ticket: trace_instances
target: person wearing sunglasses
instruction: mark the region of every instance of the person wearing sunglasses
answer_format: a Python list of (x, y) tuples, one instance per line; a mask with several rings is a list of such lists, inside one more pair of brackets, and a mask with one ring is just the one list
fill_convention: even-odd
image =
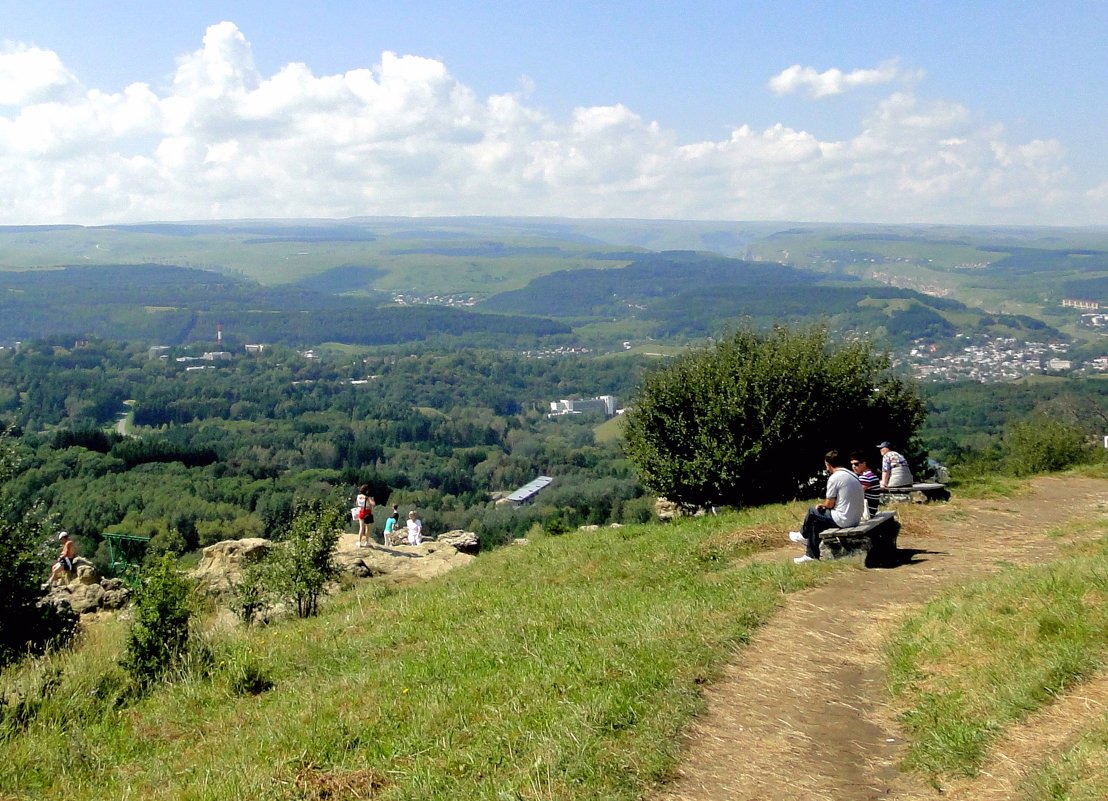
[(866, 514), (863, 515), (863, 520), (877, 513), (879, 498), (878, 490), (880, 485), (880, 479), (869, 467), (866, 455), (861, 451), (856, 451), (851, 454), (850, 467), (862, 485), (866, 502)]

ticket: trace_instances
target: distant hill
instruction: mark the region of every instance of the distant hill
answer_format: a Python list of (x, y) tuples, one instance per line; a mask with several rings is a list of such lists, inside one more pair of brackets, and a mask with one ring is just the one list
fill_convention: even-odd
[(571, 333), (568, 325), (541, 318), (491, 314), (437, 306), (379, 307), (382, 297), (353, 298), (331, 295), (300, 287), (263, 287), (240, 278), (202, 270), (154, 264), (140, 265), (105, 265), (19, 272), (0, 273), (0, 342), (63, 334), (79, 337), (93, 336), (169, 344), (215, 340), (216, 325), (222, 325), (227, 343), (258, 342), (310, 345), (331, 341), (358, 344), (390, 344), (427, 339), (436, 336), (466, 336), (476, 340), (487, 337), (502, 344)]
[(1059, 331), (1027, 315), (988, 315), (956, 301), (859, 280), (833, 281), (827, 275), (776, 264), (743, 261), (698, 253), (668, 252), (637, 257), (628, 267), (608, 270), (571, 270), (540, 277), (523, 289), (497, 294), (480, 305), (483, 309), (572, 319), (579, 323), (592, 319), (648, 321), (650, 335), (659, 338), (697, 338), (717, 335), (744, 323), (764, 328), (776, 324), (827, 322), (834, 330), (855, 332), (880, 338), (889, 348), (903, 346), (918, 339), (941, 342), (962, 334), (1065, 339)]
[(489, 310), (530, 314), (544, 313), (555, 317), (634, 316), (634, 310), (644, 305), (680, 296), (684, 292), (705, 287), (741, 286), (746, 287), (797, 287), (821, 280), (821, 275), (776, 264), (755, 263), (696, 252), (665, 252), (639, 255), (627, 267), (604, 270), (591, 269), (569, 270), (539, 277), (522, 289), (500, 293), (482, 303), (481, 307)]
[[(588, 333), (608, 342), (647, 336), (700, 337), (748, 318), (756, 324), (829, 317), (836, 328), (890, 335), (890, 347), (913, 339), (947, 336), (951, 328), (971, 334), (1070, 336), (1095, 350), (1100, 340), (1061, 299), (1072, 296), (1108, 302), (1108, 229), (650, 220), (585, 220), (562, 218), (373, 218), (341, 220), (266, 220), (175, 222), (104, 226), (0, 226), (0, 275), (80, 265), (96, 270), (125, 265), (196, 268), (295, 293), (279, 302), (269, 299), (258, 308), (343, 304), (296, 293), (335, 296), (371, 308), (399, 297), (412, 304), (480, 301), (482, 311), (559, 318), (566, 324), (594, 326)], [(145, 299), (145, 306), (165, 306), (158, 321), (112, 312), (110, 319), (79, 308), (76, 316), (44, 308), (42, 320), (26, 321), (21, 330), (54, 330), (67, 319), (102, 330), (112, 325), (142, 335), (167, 328), (188, 332), (191, 317), (174, 318), (180, 308), (177, 298)], [(400, 322), (395, 330), (363, 334), (373, 339), (415, 336)], [(454, 326), (465, 317), (449, 314), (420, 324)], [(961, 309), (944, 308), (942, 300), (958, 299)], [(210, 304), (218, 306), (224, 295), (216, 288)]]

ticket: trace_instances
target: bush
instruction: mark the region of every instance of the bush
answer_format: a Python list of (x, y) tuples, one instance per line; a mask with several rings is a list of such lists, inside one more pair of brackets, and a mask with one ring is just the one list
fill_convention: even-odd
[(77, 617), (71, 611), (41, 602), (43, 594), (38, 585), (48, 574), (48, 562), (41, 552), (43, 543), (49, 537), (47, 522), (37, 506), (26, 514), (19, 514), (5, 492), (8, 483), (19, 472), (16, 455), (5, 433), (0, 433), (0, 587), (4, 588), (0, 596), (0, 668), (25, 654), (41, 652), (51, 645), (67, 642), (76, 631)]
[(247, 625), (252, 624), (259, 616), (271, 606), (269, 583), (271, 569), (263, 562), (247, 565), (241, 579), (232, 589), (231, 606), (232, 612)]
[(332, 499), (317, 499), (301, 505), (295, 514), (291, 524), (280, 545), (272, 550), (264, 562), (269, 585), (275, 595), (287, 601), (300, 618), (314, 615), (318, 610), (318, 602), (327, 582), (338, 576), (338, 570), (333, 560), (333, 553), (346, 520), (346, 508)]
[(166, 555), (144, 574), (141, 586), (137, 592), (132, 624), (128, 633), (125, 654), (122, 663), (136, 685), (143, 688), (162, 678), (170, 670), (181, 665), (187, 655), (190, 641), (190, 624), (192, 616), (192, 585), (176, 568), (176, 561), (172, 555)]
[(1003, 443), (1003, 465), (1006, 471), (1017, 476), (1056, 471), (1092, 460), (1093, 452), (1083, 431), (1077, 426), (1039, 415), (1030, 419), (1013, 424), (1005, 432)]
[(647, 376), (640, 394), (624, 417), (625, 448), (647, 488), (685, 507), (758, 505), (813, 495), (811, 481), (822, 467), (822, 455), (833, 447), (846, 452), (886, 439), (907, 444), (923, 421), (924, 406), (916, 388), (890, 372), (888, 358), (876, 354), (868, 342), (832, 345), (824, 328), (795, 331), (779, 328), (764, 336), (747, 329), (709, 349), (690, 354)]

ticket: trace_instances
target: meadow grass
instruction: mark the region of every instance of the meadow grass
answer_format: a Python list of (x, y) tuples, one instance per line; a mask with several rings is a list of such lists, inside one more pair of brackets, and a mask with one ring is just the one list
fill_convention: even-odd
[(1019, 789), (1020, 797), (1029, 801), (1102, 801), (1108, 797), (1108, 714), (1078, 738), (1076, 742), (1059, 754), (1051, 755), (1034, 768)]
[(79, 648), (10, 669), (0, 682), (3, 697), (30, 699), (33, 707), (17, 720), (6, 711), (0, 734), (0, 794), (32, 798), (130, 798), (633, 799), (665, 778), (679, 755), (681, 730), (703, 705), (698, 687), (714, 678), (721, 664), (772, 614), (786, 594), (813, 584), (835, 568), (745, 558), (780, 542), (782, 532), (799, 516), (799, 504), (689, 520), (548, 537), (483, 555), (470, 566), (429, 583), (398, 589), (368, 582), (332, 597), (318, 619), (282, 621), (263, 628), (210, 624), (202, 636), (206, 656), (144, 698), (129, 698), (116, 662), (126, 622), (116, 619), (93, 625)]
[[(1096, 543), (1072, 549), (1064, 559), (1027, 568), (1010, 567), (993, 577), (948, 591), (908, 618), (890, 639), (885, 651), (889, 685), (912, 741), (904, 765), (936, 780), (955, 775), (974, 776), (992, 744), (1005, 729), (1103, 667), (1108, 651), (1108, 536), (1102, 536)], [(1108, 523), (1096, 520), (1087, 524), (1104, 534)]]
[(949, 486), (952, 491), (957, 493), (959, 497), (970, 499), (1015, 498), (1028, 493), (1030, 486), (1030, 479), (1000, 474), (994, 471), (984, 471), (968, 470), (959, 472)]

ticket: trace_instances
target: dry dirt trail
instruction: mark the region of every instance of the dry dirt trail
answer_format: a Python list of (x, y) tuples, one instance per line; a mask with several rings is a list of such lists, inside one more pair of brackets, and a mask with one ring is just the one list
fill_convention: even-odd
[[(882, 640), (905, 614), (947, 586), (995, 571), (1002, 562), (1027, 564), (1053, 557), (1070, 538), (1034, 536), (1074, 518), (1103, 517), (1108, 511), (1108, 481), (1069, 477), (1035, 479), (1028, 493), (1009, 499), (962, 501), (901, 509), (905, 525), (898, 543), (911, 560), (893, 569), (844, 569), (820, 587), (791, 596), (778, 615), (741, 650), (717, 682), (706, 689), (707, 711), (691, 726), (675, 778), (652, 801), (808, 800), (837, 801), (956, 799), (975, 801), (1010, 798), (1024, 760), (1018, 752), (1036, 738), (1025, 730), (1059, 731), (1058, 721), (1100, 713), (1108, 681), (1092, 682), (1023, 724), (996, 747), (980, 777), (942, 793), (900, 773), (896, 766), (903, 752), (901, 733), (886, 702), (881, 659)], [(785, 547), (770, 558), (788, 558), (794, 551)]]

